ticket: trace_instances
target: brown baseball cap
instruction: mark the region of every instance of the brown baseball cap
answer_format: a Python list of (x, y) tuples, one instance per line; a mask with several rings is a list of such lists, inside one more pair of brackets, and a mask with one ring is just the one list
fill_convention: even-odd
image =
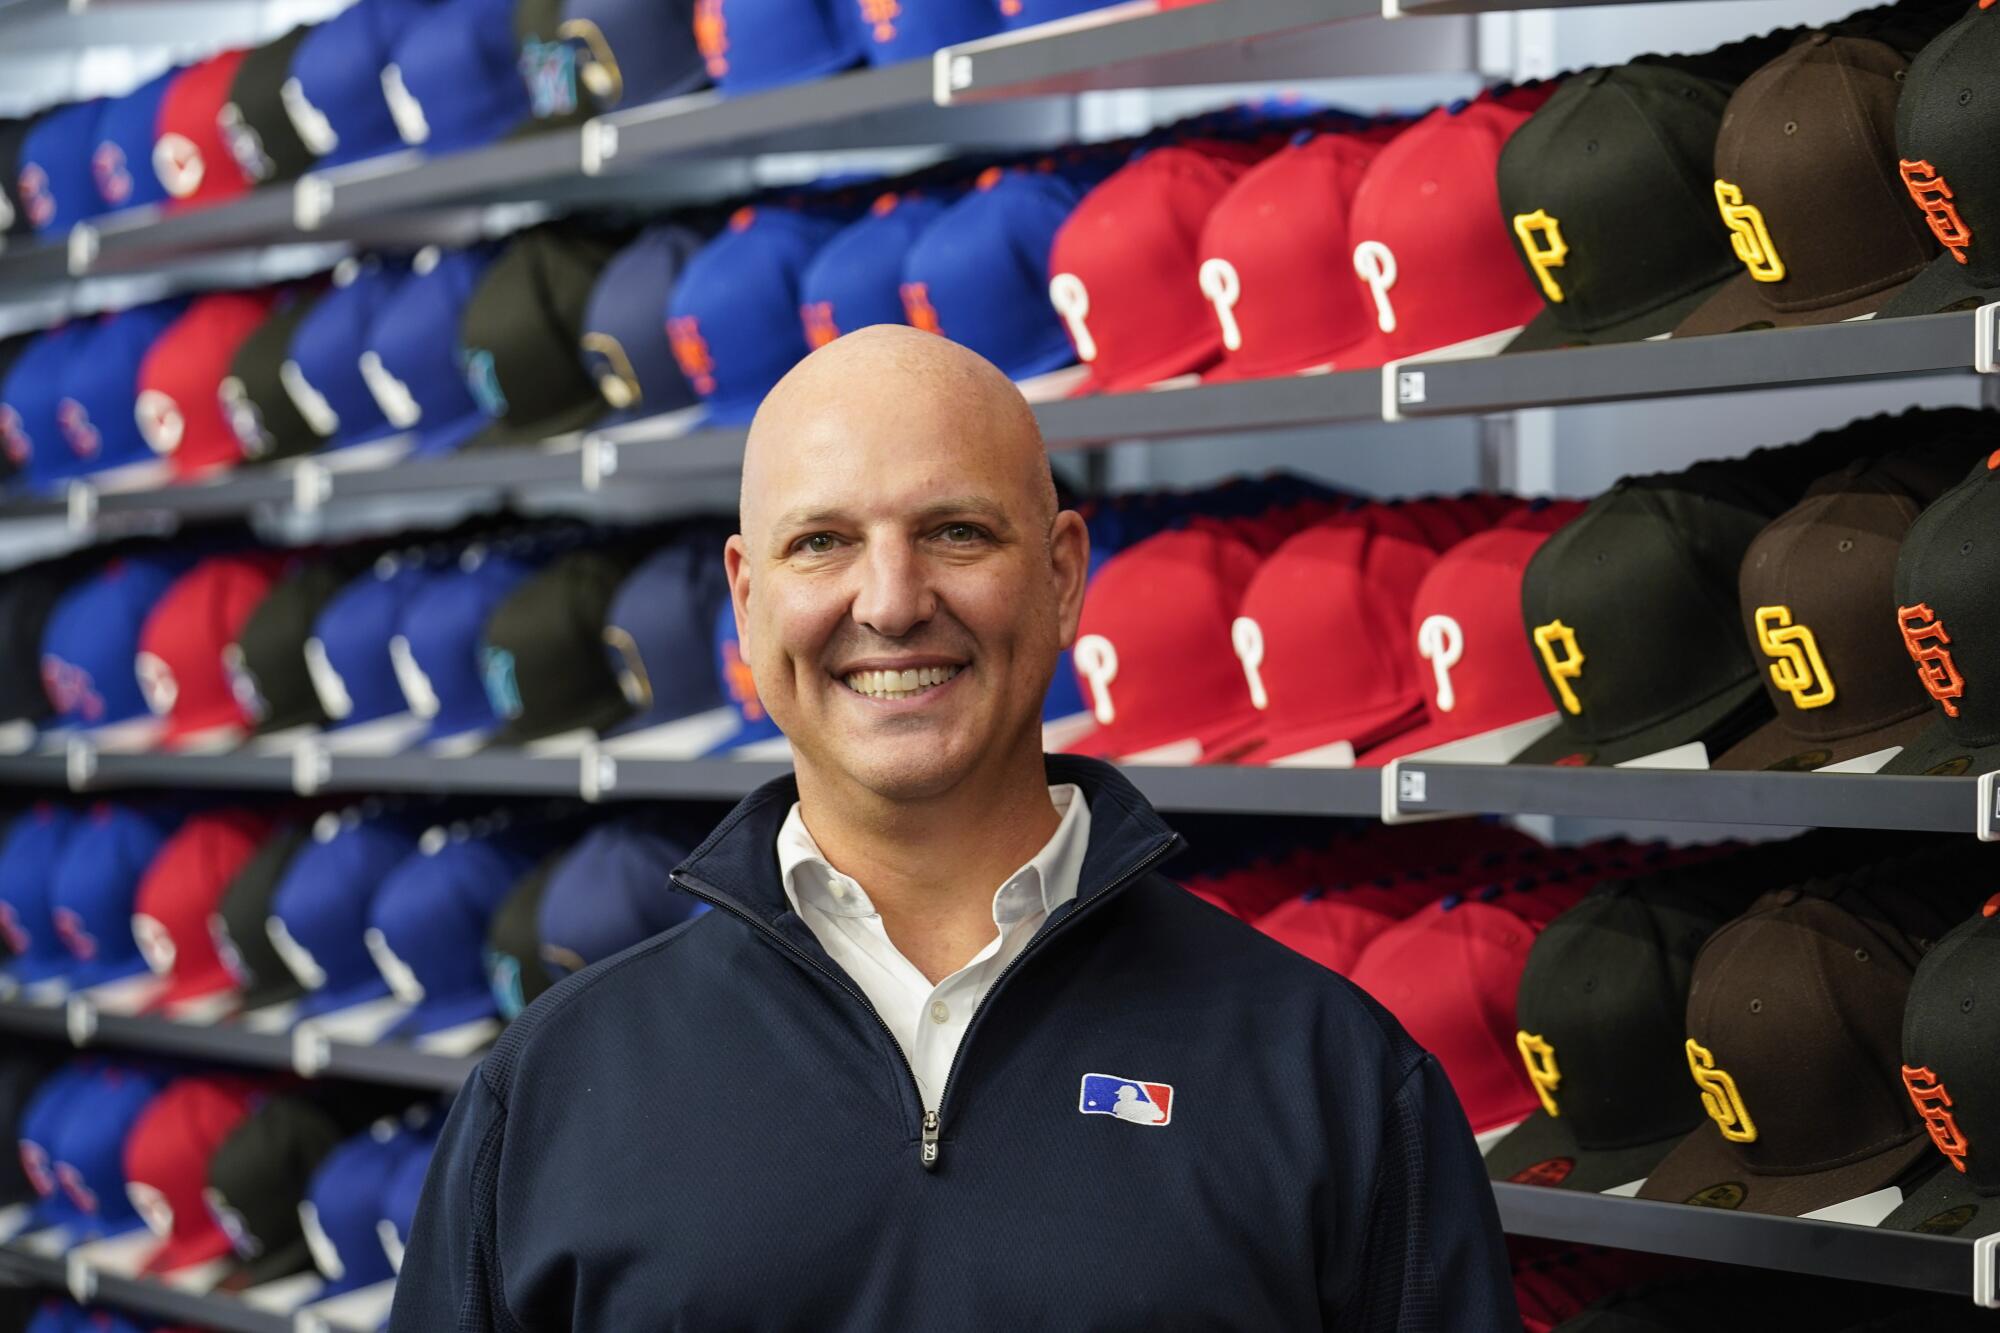
[(1881, 41), (1814, 32), (1745, 81), (1731, 97), (1716, 141), (1714, 195), (1732, 250), (1746, 268), (1675, 328), (1675, 337), (1827, 323), (1871, 315), (1929, 263), (1935, 248), (1923, 217), (1911, 207), (1897, 168), (1894, 118), (1908, 60)]
[(1988, 447), (1964, 435), (1946, 435), (1921, 442), (1870, 462), (1856, 462), (1818, 481), (1802, 502), (1775, 520), (1750, 543), (1739, 574), (1742, 623), (1776, 716), (1713, 761), (1715, 769), (1807, 771), (1907, 744), (1930, 723), (1929, 698), (1911, 673), (1901, 636), (1889, 617), (1897, 556), (1904, 535), (1923, 508), (1953, 486)]

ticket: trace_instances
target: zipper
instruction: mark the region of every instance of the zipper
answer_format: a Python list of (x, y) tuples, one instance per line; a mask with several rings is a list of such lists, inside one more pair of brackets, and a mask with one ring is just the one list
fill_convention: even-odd
[[(1068, 917), (1035, 939), (1001, 970), (976, 1007), (950, 1063), (938, 1103), (940, 1110), (923, 1110), (918, 1160), (925, 1171), (936, 1171), (940, 1157), (941, 1112), (965, 1050), (994, 993), (1023, 960), (1118, 889), (1166, 857), (1182, 841), (1178, 834), (1173, 834), (1116, 877)], [(922, 1090), (909, 1059), (879, 1011), (850, 980), (820, 962), (774, 928), (723, 897), (709, 885), (675, 871), (670, 881), (694, 896), (735, 917), (777, 942), (780, 946), (858, 1001), (883, 1031), (898, 1056), (919, 1106), (923, 1106)]]

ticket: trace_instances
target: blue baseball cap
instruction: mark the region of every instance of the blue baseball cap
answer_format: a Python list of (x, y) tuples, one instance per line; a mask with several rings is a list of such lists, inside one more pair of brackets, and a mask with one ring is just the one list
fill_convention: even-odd
[(647, 229), (611, 259), (595, 283), (585, 311), (580, 340), (582, 362), (615, 415), (599, 424), (603, 426), (638, 417), (686, 409), (700, 401), (675, 359), (661, 314), (684, 267), (702, 243), (699, 236), (680, 225), (664, 224)]
[(860, 63), (863, 55), (861, 36), (851, 16), (850, 0), (713, 0), (695, 7), (694, 33), (710, 75), (725, 94), (735, 96), (818, 78)]
[(800, 277), (815, 253), (840, 228), (837, 221), (775, 207), (746, 207), (737, 211), (723, 232), (689, 259), (667, 303), (667, 327), (674, 354), (687, 379), (708, 405), (708, 419), (715, 424), (746, 424), (770, 388), (809, 351), (799, 315)]
[(0, 965), (0, 971), (23, 985), (68, 976), (77, 964), (53, 923), (50, 894), (56, 869), (79, 824), (70, 808), (39, 802), (14, 818), (0, 843), (0, 937), (14, 954)]
[(51, 924), (78, 963), (69, 976), (73, 988), (82, 989), (145, 973), (149, 969), (133, 935), (132, 920), (139, 885), (149, 865), (166, 840), (166, 831), (156, 819), (129, 806), (98, 803), (79, 820), (56, 865), (49, 890)]
[(389, 990), (364, 942), (370, 905), (379, 886), (398, 864), (416, 851), (416, 834), (396, 819), (347, 820), (326, 815), (290, 863), (272, 901), (270, 928), (273, 945), (310, 993), (301, 1004), (300, 1014), (308, 1018), (386, 996)]
[(35, 335), (13, 362), (0, 386), (0, 446), (19, 470), (21, 482), (34, 491), (52, 490), (61, 482), (80, 473), (82, 465), (62, 436), (59, 414), (63, 371), (93, 326), (82, 321), (63, 324)]
[(1002, 170), (986, 172), (977, 188), (942, 213), (909, 250), (904, 269), (904, 299), (911, 323), (937, 331), (979, 353), (1015, 380), (1028, 379), (1074, 362), (1074, 347), (1048, 296), (1048, 264), (1054, 237), (1080, 198), (1077, 187), (1054, 173)]
[(79, 1224), (82, 1213), (61, 1186), (55, 1172), (55, 1150), (62, 1131), (70, 1123), (72, 1103), (91, 1086), (102, 1065), (95, 1061), (73, 1062), (55, 1071), (39, 1085), (23, 1110), (16, 1132), (22, 1168), (38, 1197), (28, 1230)]
[(312, 306), (293, 332), (286, 359), (279, 373), (289, 397), (328, 451), (380, 438), (394, 432), (362, 371), (360, 359), (379, 313), (389, 304), (411, 270), (406, 260), (365, 259)]
[(884, 194), (877, 199), (867, 215), (843, 228), (822, 247), (805, 269), (801, 279), (800, 310), (808, 340), (814, 348), (854, 330), (877, 324), (907, 323), (900, 291), (906, 257), (918, 238), (948, 207), (944, 199), (928, 196)]
[(109, 1065), (100, 1069), (67, 1106), (68, 1114), (51, 1150), (56, 1178), (79, 1212), (83, 1231), (97, 1237), (115, 1235), (144, 1225), (128, 1196), (123, 1150), (131, 1129), (161, 1089), (161, 1080), (127, 1066)]
[(445, 0), (414, 21), (397, 41), (380, 78), (404, 141), (433, 153), (449, 152), (497, 141), (532, 116), (528, 90), (516, 68), (517, 53), (511, 0)]
[(568, 975), (704, 913), (708, 906), (672, 888), (670, 873), (692, 851), (690, 846), (670, 837), (642, 817), (615, 821), (592, 829), (557, 865), (548, 881), (538, 912), (539, 957), (552, 978)]
[[(599, 113), (689, 93), (708, 84), (708, 74), (697, 38), (697, 0), (568, 0), (557, 35), (572, 46), (574, 77)], [(580, 101), (572, 91), (571, 105)]]
[(400, 961), (423, 989), (423, 997), (388, 1035), (394, 1038), (415, 1038), (498, 1014), (485, 969), (483, 949), (489, 924), (502, 899), (533, 863), (519, 839), (504, 834), (455, 838), (407, 857), (382, 885), (370, 908), (370, 931), (379, 933), (378, 945)]
[(382, 1217), (389, 1182), (397, 1167), (406, 1159), (410, 1145), (402, 1134), (384, 1135), (378, 1126), (344, 1141), (327, 1156), (314, 1173), (305, 1199), (300, 1203), (300, 1218), (314, 1263), (326, 1280), (320, 1300), (394, 1278), (394, 1270), (380, 1241), (376, 1223)]
[(414, 456), (440, 455), (454, 451), (489, 421), (469, 392), (457, 358), (456, 345), (461, 314), (499, 249), (483, 245), (460, 250), (419, 252), (408, 277), (380, 303), (359, 360), (362, 375), (389, 423), (397, 429), (414, 429), (417, 434)]
[(392, 1230), (398, 1249), (406, 1249), (411, 1237), (413, 1223), (430, 1163), (436, 1146), (434, 1140), (415, 1140), (408, 1145), (390, 1175), (384, 1192), (381, 1221)]
[(64, 443), (84, 473), (93, 473), (134, 463), (159, 461), (138, 428), (136, 413), (139, 371), (148, 350), (186, 309), (187, 301), (176, 298), (134, 307), (99, 321), (67, 360), (59, 386), (57, 421)]
[(729, 608), (727, 581), (718, 557), (686, 541), (667, 546), (646, 559), (619, 586), (608, 611), (603, 631), (609, 663), (634, 714), (609, 734), (618, 735), (653, 727), (724, 706), (729, 703), (713, 655), (688, 650), (709, 640), (718, 610)]
[(1115, 3), (1120, 0), (1000, 0), (999, 9), (1007, 29), (1019, 29), (1083, 13)]
[(472, 547), (461, 558), (460, 567), (431, 579), (408, 600), (388, 649), (410, 711), (429, 720), (426, 743), (491, 730), (500, 724), (486, 693), (479, 657), (479, 642), (486, 620), (507, 596), (537, 572), (536, 560)]
[(108, 99), (95, 98), (55, 108), (35, 121), (24, 138), (18, 160), (18, 189), (23, 209), (36, 232), (63, 231), (106, 210), (92, 174), (92, 155), (97, 143), (98, 123)]
[(869, 62), (880, 65), (927, 57), (941, 47), (970, 41), (996, 33), (1001, 28), (1001, 10), (990, 0), (850, 0), (855, 6), (855, 22), (861, 34)]
[(40, 640), (43, 686), (60, 723), (82, 727), (96, 727), (151, 715), (134, 666), (146, 618), (187, 565), (181, 557), (163, 556), (126, 557), (112, 561), (100, 573), (66, 590), (50, 613)]
[(24, 1333), (83, 1333), (86, 1327), (82, 1322), (84, 1313), (80, 1306), (63, 1299), (49, 1298), (40, 1302), (33, 1316), (25, 1326)]
[(717, 614), (714, 630), (714, 642), (717, 667), (728, 699), (737, 711), (739, 726), (735, 733), (717, 745), (710, 753), (719, 754), (756, 742), (776, 739), (784, 735), (759, 701), (749, 666), (741, 658), (732, 604), (726, 598)]
[(410, 711), (395, 669), (389, 646), (410, 601), (440, 574), (413, 561), (387, 555), (349, 583), (322, 609), (304, 646), (307, 668), (324, 711), (338, 729)]
[(96, 128), (97, 141), (90, 159), (91, 172), (101, 204), (109, 211), (162, 203), (169, 197), (152, 164), (160, 108), (168, 86), (181, 69), (175, 66), (129, 93), (110, 100), (103, 109)]
[(392, 55), (396, 39), (430, 9), (422, 0), (358, 0), (311, 30), (293, 54), (289, 78), (281, 85), (280, 96), (297, 134), (323, 167), (353, 162), (405, 146), (386, 97), (381, 76)]

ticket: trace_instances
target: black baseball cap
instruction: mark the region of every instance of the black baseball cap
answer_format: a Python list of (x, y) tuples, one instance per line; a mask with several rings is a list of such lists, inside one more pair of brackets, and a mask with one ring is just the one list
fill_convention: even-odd
[(0, 579), (0, 722), (40, 721), (53, 711), (41, 675), (41, 646), (43, 632), (56, 602), (84, 571), (79, 561), (66, 559), (40, 562), (6, 572)]
[(308, 171), (317, 159), (298, 134), (284, 104), (281, 88), (290, 75), (292, 57), (311, 29), (311, 25), (300, 25), (279, 37), (244, 54), (216, 118), (223, 137), (245, 177), (254, 184), (292, 181)]
[(1903, 775), (1976, 775), (2000, 767), (2000, 692), (1985, 674), (1985, 668), (2000, 662), (2000, 604), (1992, 594), (2000, 574), (2000, 541), (1995, 540), (1996, 515), (2000, 515), (2000, 450), (1974, 464), (1968, 477), (1919, 515), (1905, 536), (1897, 563), (1893, 602), (1885, 604), (1884, 615), (1892, 615), (1917, 682), (1933, 703), (1932, 722), (1880, 771)]
[(1855, 462), (1815, 484), (1809, 497), (1764, 528), (1746, 552), (1739, 578), (1743, 630), (1776, 717), (1713, 761), (1718, 769), (1807, 771), (1907, 744), (1930, 723), (1928, 697), (1911, 677), (1905, 645), (1883, 610), (1892, 597), (1898, 550), (1911, 522), (1988, 450), (1977, 439), (1948, 435), (1924, 440), (1871, 462)]
[(0, 236), (32, 236), (33, 230), (18, 192), (19, 158), (22, 146), (36, 118), (0, 119)]
[(1713, 189), (1718, 214), (1727, 229), (1722, 242), (1746, 268), (1674, 329), (1675, 337), (1835, 322), (1874, 313), (1931, 260), (1930, 231), (1909, 204), (1896, 169), (1893, 146), (1896, 105), (1909, 60), (1883, 41), (1821, 32), (1810, 34), (1743, 83), (1731, 97), (1716, 141)]
[(297, 1207), (306, 1196), (313, 1174), (342, 1139), (342, 1128), (333, 1116), (313, 1102), (294, 1096), (276, 1096), (254, 1109), (218, 1148), (209, 1163), (205, 1199), (213, 1216), (232, 1242), (248, 1285), (257, 1285), (311, 1269), (313, 1265)]
[(299, 726), (324, 727), (329, 723), (307, 668), (304, 646), (321, 611), (331, 602), (355, 571), (357, 561), (331, 556), (308, 557), (278, 581), (249, 615), (234, 641), (223, 649), (223, 663), (239, 702), (253, 720), (256, 733), (262, 735)]
[(1499, 157), (1497, 189), (1518, 253), (1543, 294), (1545, 307), (1506, 348), (1515, 351), (1630, 341), (1664, 335), (1739, 271), (1715, 209), (1710, 164), (1730, 85), (1667, 66), (1632, 64), (1575, 74), (1509, 138)]
[(514, 884), (500, 904), (489, 927), (484, 954), (489, 982), (502, 1018), (510, 1021), (554, 983), (540, 959), (538, 916), (550, 880), (566, 854), (559, 851), (548, 856)]
[(237, 349), (217, 391), (227, 419), (247, 459), (261, 461), (300, 455), (317, 450), (323, 441), (306, 420), (283, 383), (282, 368), (287, 361), (293, 336), (326, 291), (313, 283), (292, 290), (275, 302), (264, 320)]
[(614, 548), (571, 551), (513, 591), (488, 618), (480, 642), (481, 665), (490, 704), (503, 721), (493, 743), (513, 746), (582, 728), (603, 732), (625, 718), (632, 708), (604, 652), (602, 630), (617, 588), (634, 563), (631, 554)]
[(242, 993), (242, 1008), (249, 1010), (298, 998), (304, 991), (271, 943), (267, 927), (275, 894), (295, 855), (311, 836), (308, 827), (288, 823), (274, 828), (232, 878), (224, 891), (211, 927), (218, 954)]

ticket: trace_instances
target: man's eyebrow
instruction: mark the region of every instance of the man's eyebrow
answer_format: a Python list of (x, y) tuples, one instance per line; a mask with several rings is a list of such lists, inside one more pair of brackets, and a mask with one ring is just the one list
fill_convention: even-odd
[[(913, 516), (919, 523), (957, 516), (975, 516), (998, 527), (1011, 531), (1013, 526), (1003, 506), (989, 498), (981, 496), (959, 496), (932, 501), (915, 510)], [(785, 513), (777, 519), (773, 530), (782, 533), (840, 524), (850, 520), (847, 511), (832, 507), (801, 506)]]

